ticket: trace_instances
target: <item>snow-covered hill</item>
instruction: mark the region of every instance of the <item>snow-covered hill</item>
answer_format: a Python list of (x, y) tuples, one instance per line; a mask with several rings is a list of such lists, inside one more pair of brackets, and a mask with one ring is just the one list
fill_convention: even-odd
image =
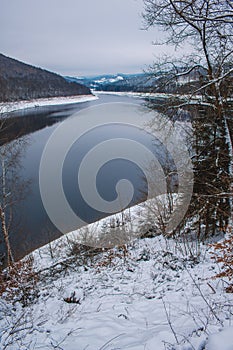
[(65, 77), (68, 81), (72, 82), (76, 82), (84, 85), (95, 91), (150, 91), (155, 84), (156, 80), (154, 76), (145, 73), (127, 74), (118, 73), (118, 74), (111, 75), (107, 74), (108, 75), (102, 75), (86, 77)]
[[(211, 249), (208, 245), (198, 245), (194, 242), (176, 241), (159, 236), (148, 238), (137, 238), (127, 245), (107, 250), (86, 248), (77, 244), (77, 237), (84, 233), (79, 231), (70, 234), (33, 253), (34, 265), (39, 277), (36, 288), (39, 296), (24, 307), (17, 301), (13, 306), (2, 297), (0, 301), (0, 348), (12, 350), (47, 349), (82, 350), (165, 350), (233, 350), (233, 302), (233, 295), (225, 293), (222, 281), (210, 278), (218, 272), (218, 267), (213, 261), (209, 253)], [(86, 233), (106, 228), (111, 233), (121, 224), (120, 217), (113, 216), (86, 227)], [(143, 221), (143, 208), (139, 206), (129, 213), (132, 219), (125, 221), (126, 231), (132, 227), (135, 216), (141, 210), (137, 224)], [(112, 225), (113, 221), (120, 224)]]

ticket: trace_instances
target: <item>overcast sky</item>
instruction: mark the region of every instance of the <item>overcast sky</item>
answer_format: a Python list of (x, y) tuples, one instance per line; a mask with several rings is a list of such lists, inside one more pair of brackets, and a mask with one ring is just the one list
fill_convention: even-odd
[(114, 73), (121, 72), (126, 73), (139, 72), (154, 60), (154, 55), (163, 51), (167, 52), (166, 48), (157, 48), (151, 44), (159, 35), (155, 29), (149, 31), (141, 30), (142, 22), (143, 0), (137, 0), (18, 0), (0, 0), (0, 51), (4, 54), (34, 65), (42, 67), (66, 75), (87, 75), (103, 73)]

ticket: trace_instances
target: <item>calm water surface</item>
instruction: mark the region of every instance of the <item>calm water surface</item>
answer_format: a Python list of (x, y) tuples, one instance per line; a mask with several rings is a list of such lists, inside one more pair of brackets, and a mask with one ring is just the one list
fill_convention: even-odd
[[(116, 102), (133, 103), (139, 106), (145, 101), (128, 97), (109, 95), (100, 95), (99, 100), (88, 102), (63, 106), (44, 107), (19, 111), (11, 114), (11, 122), (7, 128), (8, 134), (0, 134), (0, 140), (4, 143), (4, 136), (11, 140), (22, 136), (26, 137), (27, 143), (24, 150), (20, 165), (19, 176), (23, 181), (30, 181), (29, 191), (24, 200), (17, 203), (14, 209), (14, 218), (13, 229), (10, 237), (16, 258), (20, 258), (29, 252), (39, 247), (60, 236), (61, 234), (51, 222), (43, 206), (40, 194), (39, 183), (39, 166), (43, 150), (50, 136), (60, 123), (74, 113), (88, 107), (104, 103)], [(63, 170), (63, 186), (64, 192), (69, 203), (74, 212), (86, 222), (93, 222), (106, 216), (106, 213), (99, 212), (90, 207), (83, 199), (77, 184), (77, 178), (78, 168), (80, 163), (87, 152), (100, 142), (110, 139), (121, 137), (138, 141), (143, 144), (158, 156), (158, 148), (155, 147), (152, 136), (143, 131), (131, 126), (127, 127), (121, 125), (107, 126), (95, 129), (89, 132), (78, 140), (70, 149), (65, 160)], [(96, 179), (96, 183), (100, 196), (106, 200), (111, 201), (116, 198), (115, 185), (121, 179), (129, 179), (133, 185), (135, 190), (133, 198), (130, 205), (136, 204), (144, 199), (147, 188), (146, 184), (143, 180), (143, 173), (136, 165), (129, 161), (121, 159), (117, 159), (107, 162), (100, 170)], [(1, 251), (5, 251), (3, 243), (0, 245)], [(54, 150), (54, 156), (56, 156), (56, 150)]]

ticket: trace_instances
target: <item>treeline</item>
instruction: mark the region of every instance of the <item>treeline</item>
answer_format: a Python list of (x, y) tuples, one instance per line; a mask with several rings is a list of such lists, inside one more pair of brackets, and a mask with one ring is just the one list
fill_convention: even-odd
[(0, 54), (0, 102), (8, 102), (20, 100), (28, 100), (38, 98), (43, 98), (63, 96), (82, 95), (91, 94), (90, 89), (87, 87), (74, 82), (69, 82), (57, 74), (38, 68), (26, 64)]

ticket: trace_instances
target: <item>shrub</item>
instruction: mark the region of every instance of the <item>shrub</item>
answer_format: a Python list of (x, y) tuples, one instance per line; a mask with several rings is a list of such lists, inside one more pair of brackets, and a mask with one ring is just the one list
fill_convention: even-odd
[(26, 259), (16, 262), (0, 273), (0, 296), (9, 301), (13, 303), (18, 302), (22, 303), (24, 307), (29, 304), (34, 298), (38, 296), (37, 281), (37, 276), (34, 271), (33, 264), (33, 258), (31, 257), (26, 258)]
[(218, 242), (211, 245), (214, 249), (214, 251), (210, 254), (212, 254), (212, 258), (216, 262), (221, 264), (221, 269), (222, 271), (214, 276), (214, 278), (227, 278), (230, 282), (227, 288), (226, 287), (226, 292), (231, 293), (233, 293), (233, 285), (232, 281), (233, 277), (233, 233), (231, 232), (226, 239), (225, 238), (222, 242)]

